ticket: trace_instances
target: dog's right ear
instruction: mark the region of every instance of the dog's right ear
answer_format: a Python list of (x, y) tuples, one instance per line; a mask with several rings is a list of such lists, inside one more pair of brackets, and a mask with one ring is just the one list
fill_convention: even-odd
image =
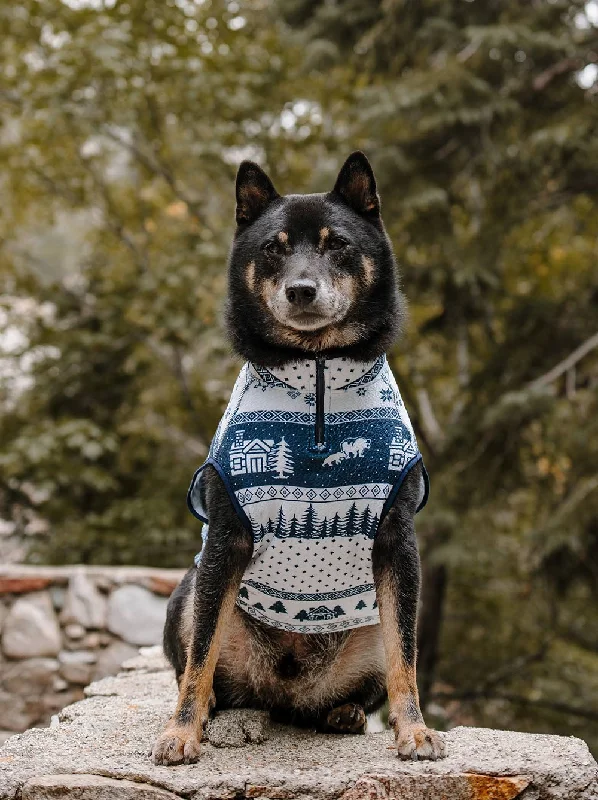
[(251, 224), (260, 216), (269, 204), (279, 196), (270, 179), (257, 163), (249, 161), (243, 161), (239, 167), (236, 180), (236, 221), (238, 226)]

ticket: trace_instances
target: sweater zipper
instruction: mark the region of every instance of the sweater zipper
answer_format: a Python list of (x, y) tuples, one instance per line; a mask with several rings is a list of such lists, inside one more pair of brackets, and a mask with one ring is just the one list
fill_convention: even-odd
[(316, 357), (316, 401), (315, 424), (315, 446), (317, 450), (326, 450), (325, 425), (325, 413), (324, 409), (325, 391), (325, 359), (321, 357)]

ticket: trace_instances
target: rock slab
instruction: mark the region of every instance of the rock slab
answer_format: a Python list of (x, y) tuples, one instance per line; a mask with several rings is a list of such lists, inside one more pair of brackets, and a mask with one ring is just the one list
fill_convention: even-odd
[(6, 656), (13, 658), (51, 657), (57, 655), (61, 647), (61, 634), (50, 596), (47, 592), (38, 592), (28, 596), (19, 598), (11, 608), (4, 622), (2, 636), (2, 648)]
[(161, 640), (166, 614), (167, 598), (154, 595), (148, 590), (142, 587), (134, 585), (125, 585), (113, 592), (109, 599), (107, 624), (108, 630), (130, 644), (135, 645), (153, 645)]
[(153, 741), (176, 706), (176, 683), (154, 648), (125, 665), (133, 668), (87, 687), (87, 699), (63, 709), (51, 729), (33, 729), (10, 738), (0, 750), (0, 800), (49, 800), (53, 798), (96, 800), (247, 800), (494, 800), (598, 800), (598, 768), (585, 743), (576, 738), (457, 727), (444, 735), (449, 757), (439, 762), (401, 762), (396, 756), (390, 731), (356, 736), (323, 735), (270, 723), (262, 712), (237, 711), (222, 712), (210, 725), (199, 764), (173, 767), (154, 766), (149, 756)]

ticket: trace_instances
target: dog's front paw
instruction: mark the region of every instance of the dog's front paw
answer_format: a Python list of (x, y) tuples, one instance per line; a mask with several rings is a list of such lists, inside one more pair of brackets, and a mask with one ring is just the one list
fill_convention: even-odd
[(193, 726), (175, 726), (169, 725), (159, 737), (156, 742), (152, 752), (152, 758), (155, 764), (167, 766), (171, 765), (196, 763), (200, 754), (200, 737)]
[(435, 760), (446, 757), (446, 749), (442, 736), (437, 732), (428, 728), (422, 723), (408, 723), (396, 726), (395, 731), (396, 744), (399, 758), (406, 760), (412, 760), (416, 761), (422, 759)]

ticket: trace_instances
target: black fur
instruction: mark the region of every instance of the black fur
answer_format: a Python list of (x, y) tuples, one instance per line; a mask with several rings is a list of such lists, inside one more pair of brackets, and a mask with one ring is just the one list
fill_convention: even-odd
[[(370, 360), (385, 352), (398, 336), (405, 316), (405, 302), (398, 286), (396, 265), (391, 245), (379, 214), (380, 206), (373, 174), (364, 154), (358, 153), (347, 160), (332, 191), (326, 194), (280, 196), (260, 168), (248, 161), (241, 165), (237, 181), (237, 198), (249, 195), (254, 199), (253, 216), (249, 215), (246, 204), (237, 208), (237, 219), (241, 218), (229, 257), (229, 289), (226, 312), (228, 334), (236, 352), (248, 360), (267, 366), (276, 366), (317, 353), (330, 358), (341, 355), (357, 360)], [(318, 332), (306, 336), (304, 347), (295, 347), (280, 341), (272, 317), (261, 298), (249, 289), (245, 280), (247, 263), (254, 262), (257, 278), (283, 273), (290, 253), (270, 254), (262, 249), (265, 242), (272, 241), (280, 231), (287, 231), (292, 250), (300, 248), (320, 273), (332, 272), (354, 276), (361, 272), (361, 256), (369, 257), (375, 266), (374, 282), (367, 288), (361, 287), (344, 323), (363, 326), (363, 333), (355, 344), (318, 350)], [(350, 244), (345, 252), (318, 253), (319, 231), (325, 227), (346, 238)], [(372, 203), (376, 204), (374, 209), (366, 207)], [(247, 182), (254, 190), (249, 193)]]
[[(364, 155), (356, 152), (345, 162), (333, 190), (327, 194), (280, 196), (261, 168), (250, 162), (242, 163), (237, 178), (237, 230), (230, 255), (227, 324), (233, 346), (239, 355), (267, 367), (317, 355), (365, 360), (381, 355), (396, 338), (403, 318), (404, 302), (397, 284), (395, 259), (380, 216), (380, 203), (372, 170)], [(275, 719), (327, 729), (327, 713), (351, 702), (368, 712), (379, 708), (386, 698), (385, 666), (354, 671), (355, 664), (343, 678), (342, 691), (331, 685), (329, 697), (318, 688), (319, 675), (324, 683), (333, 675), (351, 631), (322, 634), (289, 634), (255, 620), (236, 606), (234, 619), (259, 666), (251, 678), (242, 664), (218, 662), (212, 682), (218, 708), (245, 706), (270, 709)], [(198, 674), (206, 660), (226, 592), (237, 590), (252, 553), (252, 538), (239, 521), (220, 477), (211, 466), (205, 472), (206, 501), (211, 528), (199, 568), (189, 570), (169, 601), (164, 637), (164, 650), (180, 681), (190, 658), (193, 676)], [(415, 635), (420, 569), (413, 519), (422, 494), (422, 464), (411, 468), (376, 536), (371, 556), (376, 587), (389, 586), (402, 644), (399, 662), (415, 668)], [(352, 299), (344, 315), (322, 329), (304, 330), (294, 340), (267, 303), (265, 291), (278, 290), (297, 275), (321, 287), (348, 287)], [(415, 684), (393, 712), (397, 728), (422, 721)], [(184, 725), (199, 718), (193, 704), (193, 679), (186, 675), (175, 721)], [(293, 688), (313, 677), (313, 706)], [(183, 617), (193, 592), (193, 630), (184, 630)], [(176, 763), (168, 758), (158, 763)], [(322, 229), (327, 229), (324, 245)]]

